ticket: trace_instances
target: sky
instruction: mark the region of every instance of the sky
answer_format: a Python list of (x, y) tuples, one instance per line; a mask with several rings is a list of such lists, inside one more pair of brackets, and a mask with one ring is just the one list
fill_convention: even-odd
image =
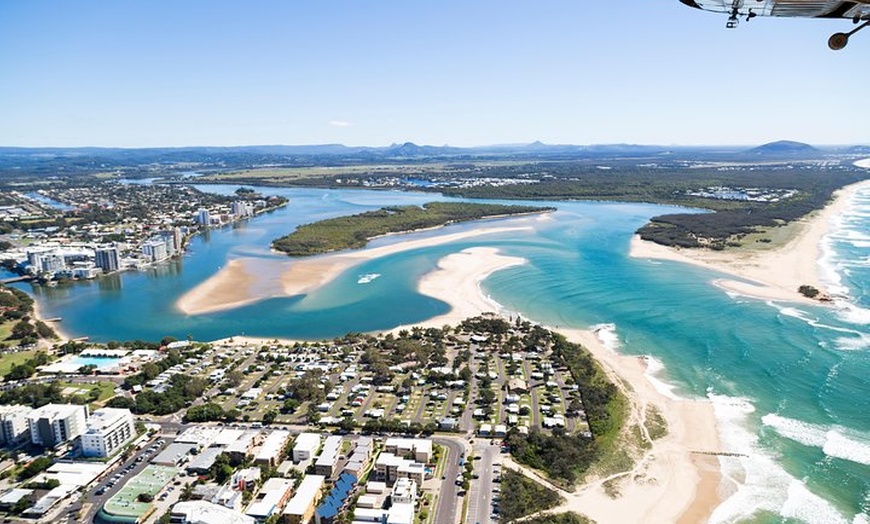
[(338, 143), (377, 146), (410, 141), (420, 144), (466, 146), (540, 141), (555, 144), (754, 145), (784, 138), (816, 144), (870, 144), (870, 121), (864, 92), (870, 83), (870, 29), (856, 35), (844, 51), (830, 52), (825, 44), (830, 33), (852, 29), (851, 21), (757, 18), (735, 30), (725, 30), (725, 16), (691, 9), (674, 0), (443, 0), (439, 1), (389, 0), (129, 0), (3, 0), (0, 4), (0, 146), (84, 146), (129, 147)]

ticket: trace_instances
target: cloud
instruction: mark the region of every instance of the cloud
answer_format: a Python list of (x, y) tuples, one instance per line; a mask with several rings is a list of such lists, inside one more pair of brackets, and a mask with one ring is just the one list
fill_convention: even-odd
[(353, 125), (351, 122), (338, 120), (332, 120), (334, 121), (330, 121), (330, 125), (337, 127), (350, 127)]

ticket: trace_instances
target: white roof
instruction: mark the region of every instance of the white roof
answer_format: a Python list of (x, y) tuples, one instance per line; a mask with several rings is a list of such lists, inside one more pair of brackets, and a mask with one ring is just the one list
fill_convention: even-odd
[(98, 433), (116, 423), (121, 419), (126, 418), (132, 419), (132, 412), (128, 409), (106, 407), (94, 411), (91, 416), (87, 420), (87, 433)]
[(256, 458), (260, 460), (267, 460), (279, 456), (286, 443), (290, 436), (290, 432), (285, 430), (275, 430), (265, 440)]
[(263, 485), (260, 490), (261, 500), (250, 505), (245, 514), (256, 517), (268, 517), (274, 512), (281, 500), (294, 485), (294, 481), (280, 478), (269, 478)]
[(85, 413), (85, 407), (80, 405), (64, 404), (49, 404), (33, 410), (28, 416), (29, 419), (34, 420), (45, 418), (53, 419), (58, 418), (65, 418), (79, 411), (83, 414)]
[(221, 432), (221, 428), (206, 426), (191, 426), (175, 439), (175, 442), (182, 443), (192, 443), (200, 445), (207, 448)]
[(204, 501), (188, 501), (175, 504), (172, 509), (172, 514), (185, 514), (187, 524), (255, 524), (256, 520), (253, 518), (239, 513), (223, 506)]
[(315, 433), (301, 433), (296, 439), (294, 446), (294, 450), (298, 449), (301, 450), (308, 450), (315, 451), (320, 445), (320, 435)]
[(413, 524), (415, 515), (414, 511), (414, 507), (412, 504), (402, 503), (395, 503), (390, 507), (387, 519), (387, 524)]
[(321, 475), (306, 475), (303, 479), (292, 499), (288, 503), (283, 512), (286, 515), (302, 515), (307, 511), (322, 488), (325, 482), (325, 477)]

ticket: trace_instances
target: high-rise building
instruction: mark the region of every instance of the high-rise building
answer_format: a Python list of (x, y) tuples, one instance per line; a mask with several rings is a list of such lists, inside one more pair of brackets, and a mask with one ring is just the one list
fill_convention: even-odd
[(27, 418), (32, 409), (28, 406), (16, 405), (9, 405), (7, 406), (0, 406), (0, 445), (12, 445), (17, 444), (27, 439), (29, 430)]
[(206, 227), (209, 227), (211, 223), (211, 218), (210, 213), (207, 209), (201, 208), (198, 212), (196, 221), (200, 224)]
[(97, 248), (95, 251), (95, 265), (100, 268), (106, 273), (117, 271), (120, 269), (120, 259), (119, 250), (114, 246), (109, 247)]
[(82, 434), (86, 430), (87, 407), (79, 405), (49, 404), (32, 411), (27, 417), (32, 443), (38, 445), (49, 448), (55, 447), (59, 444), (70, 441)]
[(49, 254), (42, 257), (41, 262), (41, 270), (45, 272), (52, 273), (63, 270), (65, 267), (65, 262), (64, 257), (56, 254)]
[(87, 428), (81, 437), (83, 455), (89, 457), (108, 457), (128, 442), (135, 437), (135, 428), (132, 414), (129, 409), (107, 408), (102, 408), (95, 411), (87, 421)]
[(163, 240), (158, 238), (147, 241), (142, 245), (142, 252), (148, 260), (150, 262), (160, 262), (165, 260), (169, 257), (166, 244)]
[(159, 237), (164, 243), (166, 247), (167, 254), (170, 258), (176, 255), (176, 254), (180, 248), (180, 244), (176, 244), (176, 240), (175, 235), (172, 230), (168, 230), (159, 232)]
[(232, 202), (231, 207), (232, 212), (235, 218), (242, 218), (247, 217), (253, 215), (253, 208), (251, 204), (245, 201), (241, 200)]

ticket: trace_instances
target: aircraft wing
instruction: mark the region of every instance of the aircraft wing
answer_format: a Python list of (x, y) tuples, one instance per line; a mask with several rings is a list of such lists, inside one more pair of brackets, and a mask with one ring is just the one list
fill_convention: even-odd
[(797, 17), (836, 18), (845, 18), (859, 20), (870, 18), (870, 0), (855, 0), (851, 1), (835, 0), (681, 0), (684, 4), (701, 9), (717, 12), (730, 13), (736, 10), (741, 13), (746, 13), (751, 10), (757, 16)]

